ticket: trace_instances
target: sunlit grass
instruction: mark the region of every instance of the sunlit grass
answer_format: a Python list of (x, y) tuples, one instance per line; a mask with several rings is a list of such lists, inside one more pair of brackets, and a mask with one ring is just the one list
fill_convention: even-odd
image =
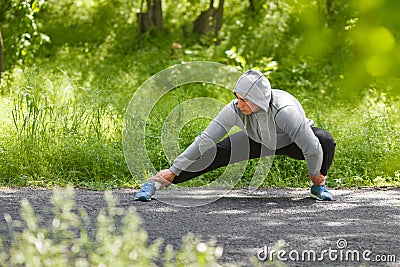
[(3, 185), (24, 186), (43, 186), (64, 185), (72, 183), (78, 186), (94, 188), (105, 188), (123, 186), (134, 186), (136, 182), (132, 181), (124, 163), (121, 142), (121, 132), (124, 114), (115, 107), (106, 102), (92, 101), (88, 95), (83, 94), (81, 89), (63, 75), (51, 79), (46, 75), (39, 73), (27, 73), (24, 80), (19, 80), (17, 85), (10, 88), (16, 90), (7, 97), (3, 98), (2, 111), (7, 115), (2, 117), (3, 126), (1, 130), (2, 138), (2, 157), (6, 163), (2, 167), (2, 181)]
[[(179, 27), (195, 19), (202, 3), (195, 4), (183, 3), (172, 10), (166, 4), (165, 11), (170, 33), (148, 34), (139, 37), (135, 32), (134, 3), (99, 1), (49, 1), (37, 20), (43, 22), (40, 29), (51, 37), (51, 43), (42, 44), (32, 62), (26, 66), (15, 66), (2, 75), (0, 90), (1, 96), (0, 161), (0, 186), (48, 186), (72, 184), (92, 188), (137, 187), (139, 182), (131, 176), (125, 163), (122, 148), (122, 130), (127, 106), (136, 89), (151, 76), (169, 66), (187, 61), (205, 60), (229, 64), (243, 70), (255, 68), (265, 71), (274, 87), (288, 91), (297, 97), (304, 106), (307, 115), (315, 121), (317, 126), (329, 130), (337, 141), (337, 151), (328, 181), (329, 186), (351, 186), (389, 184), (399, 184), (399, 100), (395, 98), (398, 79), (389, 75), (396, 71), (395, 54), (398, 44), (393, 41), (396, 31), (389, 25), (373, 24), (374, 34), (370, 36), (362, 31), (370, 29), (368, 20), (362, 20), (346, 5), (337, 10), (347, 24), (340, 37), (332, 34), (339, 25), (326, 28), (327, 16), (320, 16), (314, 2), (298, 1), (300, 9), (291, 1), (277, 1), (259, 6), (259, 16), (248, 16), (247, 4), (242, 1), (227, 3), (223, 27), (218, 40), (211, 34), (195, 40), (194, 36), (183, 37)], [(171, 92), (158, 103), (147, 122), (146, 143), (150, 159), (156, 169), (169, 167), (160, 139), (162, 123), (170, 112), (183, 101), (200, 96), (214, 98), (226, 103), (232, 98), (231, 92), (197, 84)], [(276, 156), (274, 164), (263, 186), (308, 186), (307, 170), (304, 162)], [(205, 128), (206, 122), (194, 119), (183, 126), (178, 137), (182, 150)], [(257, 160), (250, 162), (244, 175), (238, 186), (247, 186), (254, 172)], [(217, 171), (192, 180), (188, 185), (199, 185), (214, 179), (222, 171)], [(373, 70), (384, 71), (389, 77), (371, 79), (365, 69), (367, 65)], [(328, 37), (311, 50), (309, 44), (319, 39), (322, 30), (326, 36), (335, 37), (335, 43)], [(171, 42), (182, 42), (182, 50), (171, 52)], [(373, 49), (363, 50), (382, 37), (384, 41)], [(392, 56), (390, 60), (391, 70), (381, 68), (388, 56)], [(356, 0), (355, 6), (367, 15), (372, 9), (359, 7)], [(170, 19), (175, 13), (186, 14), (180, 20)], [(376, 6), (385, 9), (397, 4), (385, 5), (381, 0)], [(135, 173), (134, 177), (151, 174)], [(351, 68), (361, 66), (358, 73)], [(97, 23), (101, 18), (106, 23)], [(380, 53), (384, 54), (380, 62)]]
[[(135, 90), (137, 81), (125, 77), (136, 77), (131, 71), (113, 74), (112, 82), (108, 73), (99, 72), (89, 84), (69, 70), (43, 69), (13, 73), (17, 78), (4, 89), (8, 91), (2, 99), (0, 154), (3, 164), (0, 172), (2, 186), (48, 186), (73, 184), (77, 186), (93, 188), (137, 187), (139, 182), (132, 178), (125, 163), (122, 148), (122, 126), (124, 122), (125, 108)], [(317, 126), (322, 127), (330, 131), (336, 139), (337, 149), (334, 162), (327, 182), (329, 186), (353, 186), (398, 185), (399, 135), (399, 102), (383, 94), (373, 91), (355, 106), (350, 108), (343, 103), (335, 105), (331, 101), (327, 104), (307, 93), (294, 93), (304, 105), (307, 115), (315, 121)], [(153, 111), (148, 121), (146, 142), (149, 156), (156, 169), (167, 168), (170, 163), (165, 156), (161, 141), (161, 128), (167, 115), (179, 104), (194, 97), (207, 96), (228, 102), (232, 96), (224, 93), (218, 96), (218, 89), (200, 85), (195, 85), (173, 91), (160, 102)], [(263, 186), (296, 187), (308, 187), (307, 171), (305, 163), (284, 157), (276, 157), (269, 174), (264, 181)], [(183, 150), (206, 126), (208, 120), (194, 120), (189, 122), (181, 129), (179, 141)], [(215, 179), (223, 170), (219, 170), (188, 182), (188, 186), (201, 185)], [(254, 160), (249, 163), (247, 170), (237, 186), (248, 186), (258, 161)], [(90, 87), (90, 83), (97, 84), (95, 88)]]

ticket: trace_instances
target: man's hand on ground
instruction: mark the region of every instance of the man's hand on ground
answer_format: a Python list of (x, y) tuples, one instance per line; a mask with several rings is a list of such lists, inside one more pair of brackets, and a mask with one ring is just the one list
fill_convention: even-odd
[(172, 171), (168, 169), (165, 169), (160, 171), (155, 175), (162, 178), (170, 182), (172, 182), (172, 181), (175, 177), (176, 176)]
[(173, 180), (176, 175), (171, 171), (168, 169), (164, 169), (166, 170), (162, 170), (156, 174), (156, 175), (149, 179), (152, 180), (153, 180), (161, 184), (161, 186), (157, 189), (162, 189), (170, 184)]

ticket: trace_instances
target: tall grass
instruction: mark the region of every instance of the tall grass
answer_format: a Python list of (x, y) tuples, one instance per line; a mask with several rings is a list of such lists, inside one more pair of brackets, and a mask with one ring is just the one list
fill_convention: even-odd
[[(48, 186), (73, 184), (77, 186), (93, 188), (138, 187), (138, 182), (131, 177), (123, 156), (121, 134), (125, 112), (125, 108), (137, 85), (136, 74), (130, 71), (112, 74), (100, 72), (89, 84), (75, 76), (71, 71), (58, 69), (49, 70), (41, 69), (14, 73), (15, 79), (2, 89), (4, 93), (1, 106), (0, 151), (1, 166), (0, 171), (2, 186)], [(363, 100), (350, 107), (344, 103), (331, 103), (323, 101), (306, 92), (292, 92), (304, 105), (307, 115), (315, 121), (317, 126), (327, 129), (336, 139), (337, 149), (333, 165), (329, 173), (328, 186), (351, 186), (396, 185), (400, 184), (399, 157), (400, 153), (399, 136), (399, 101), (380, 93), (376, 90), (366, 95)], [(206, 96), (215, 98), (227, 103), (232, 96), (211, 86), (191, 85), (186, 88), (179, 88), (170, 92), (155, 107), (147, 123), (146, 144), (150, 159), (156, 169), (166, 168), (171, 164), (166, 157), (161, 142), (161, 130), (165, 119), (174, 107), (193, 97)], [(272, 169), (264, 181), (263, 186), (281, 186), (304, 187), (308, 186), (307, 172), (305, 163), (284, 157), (276, 157)], [(199, 119), (190, 121), (182, 128), (178, 141), (183, 150), (206, 126), (209, 120)], [(210, 182), (223, 172), (222, 168), (186, 183), (187, 186), (200, 185)], [(258, 160), (251, 160), (247, 166), (247, 170), (237, 186), (248, 186), (255, 169)], [(98, 84), (98, 87), (90, 88), (90, 84)], [(112, 91), (116, 94), (107, 93)]]
[[(331, 62), (341, 62), (342, 57), (334, 53), (326, 55), (326, 62), (299, 57), (296, 48), (298, 32), (291, 17), (296, 10), (283, 1), (262, 12), (274, 19), (259, 21), (262, 17), (247, 20), (245, 2), (238, 2), (236, 11), (227, 10), (225, 27), (219, 45), (215, 45), (215, 40), (204, 38), (199, 41), (189, 38), (184, 40), (178, 31), (153, 36), (147, 35), (138, 38), (132, 33), (133, 25), (125, 25), (126, 20), (132, 21), (131, 5), (119, 1), (114, 11), (111, 2), (89, 5), (77, 11), (78, 7), (67, 1), (70, 9), (52, 2), (45, 17), (51, 22), (42, 25), (54, 40), (39, 51), (32, 65), (14, 68), (3, 74), (0, 86), (1, 100), (0, 113), (0, 186), (48, 186), (72, 184), (83, 187), (95, 188), (134, 187), (139, 186), (135, 178), (145, 174), (137, 173), (132, 177), (125, 163), (122, 148), (122, 127), (128, 103), (137, 88), (152, 75), (165, 68), (183, 61), (206, 60), (230, 64), (241, 69), (257, 68), (266, 72), (274, 85), (295, 95), (305, 107), (307, 115), (315, 121), (317, 126), (329, 130), (337, 141), (337, 151), (328, 181), (329, 186), (398, 185), (400, 173), (399, 122), (400, 100), (379, 94), (387, 89), (384, 84), (368, 84), (378, 93), (360, 94), (358, 102), (350, 103), (338, 96), (341, 76), (337, 72), (339, 67)], [(161, 133), (164, 120), (175, 107), (186, 100), (196, 97), (211, 97), (227, 103), (233, 96), (225, 90), (221, 91), (211, 86), (191, 85), (172, 91), (162, 99), (154, 109), (147, 123), (146, 144), (150, 159), (156, 169), (166, 168), (171, 164), (164, 153), (161, 141)], [(272, 168), (262, 186), (308, 186), (306, 163), (283, 157), (276, 157)], [(182, 150), (207, 126), (207, 120), (198, 119), (188, 122), (177, 137)], [(91, 7), (108, 16), (113, 24), (101, 25), (89, 17)], [(206, 184), (220, 174), (221, 169), (187, 182), (187, 186)], [(247, 186), (255, 170), (257, 160), (251, 160), (238, 187)], [(67, 25), (60, 15), (74, 13), (77, 17), (84, 13), (89, 23), (81, 29), (82, 20), (68, 21)], [(184, 48), (171, 55), (171, 42), (181, 41)], [(59, 29), (74, 26), (71, 30), (75, 35), (61, 35)], [(92, 33), (102, 33), (82, 36), (81, 31), (88, 31), (88, 25), (96, 25)], [(194, 9), (187, 3), (181, 8), (192, 11), (186, 15), (195, 17)], [(263, 38), (259, 36), (274, 36), (279, 38)], [(192, 20), (185, 15), (186, 22)]]
[(103, 188), (122, 186), (134, 186), (124, 163), (121, 144), (122, 112), (115, 111), (113, 106), (95, 101), (91, 102), (82, 97), (78, 98), (81, 94), (80, 89), (70, 82), (63, 80), (57, 85), (46, 77), (39, 74), (26, 77), (26, 81), (9, 96), (2, 107), (5, 115), (2, 131), (2, 149), (4, 153), (0, 154), (4, 163), (1, 173), (2, 177), (1, 181), (3, 185), (25, 186), (32, 185), (41, 186), (64, 185), (71, 183), (84, 187)]
[(340, 186), (360, 186), (399, 185), (400, 167), (400, 142), (399, 144), (400, 136), (400, 102), (395, 99), (387, 98), (385, 94), (372, 90), (365, 97), (361, 104), (354, 107), (341, 107), (340, 112), (336, 112), (326, 119), (326, 123), (333, 131), (337, 138), (337, 152), (335, 158), (334, 167), (331, 175), (334, 180), (334, 184)]
[[(399, 163), (400, 147), (400, 122), (399, 117), (400, 102), (395, 98), (388, 97), (377, 90), (370, 90), (360, 102), (350, 105), (344, 102), (329, 102), (316, 98), (312, 94), (291, 92), (303, 103), (308, 117), (314, 120), (316, 126), (328, 130), (336, 140), (337, 146), (333, 164), (328, 174), (327, 185), (337, 187), (400, 185), (400, 167)], [(191, 97), (195, 97), (193, 91), (188, 92), (184, 90), (179, 93), (175, 93), (160, 104), (161, 108), (155, 108), (148, 126), (147, 144), (153, 164), (159, 169), (166, 168), (171, 164), (165, 156), (161, 142), (161, 130), (165, 118), (173, 107)], [(273, 165), (262, 186), (267, 187), (308, 187), (309, 183), (305, 161), (296, 160), (283, 156), (276, 156)], [(188, 122), (186, 126), (182, 128), (179, 140), (182, 149), (188, 146), (194, 139), (208, 124), (208, 120), (201, 119)], [(193, 179), (182, 185), (194, 186), (211, 182), (223, 172), (223, 168)], [(257, 159), (249, 161), (246, 171), (236, 187), (248, 187), (258, 163)], [(208, 93), (206, 88), (199, 88), (195, 91), (199, 97)], [(229, 102), (230, 96), (223, 96), (220, 101)]]

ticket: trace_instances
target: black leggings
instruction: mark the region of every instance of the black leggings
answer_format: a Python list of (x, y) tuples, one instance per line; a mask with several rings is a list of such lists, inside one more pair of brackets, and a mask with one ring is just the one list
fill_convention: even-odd
[[(184, 182), (200, 175), (224, 166), (241, 161), (273, 155), (275, 152), (270, 150), (261, 144), (256, 142), (251, 139), (243, 132), (238, 132), (231, 135), (216, 144), (216, 155), (214, 151), (207, 151), (187, 169), (196, 169), (195, 165), (199, 163), (204, 164), (204, 161), (209, 161), (212, 156), (214, 158), (207, 167), (200, 170), (192, 172), (186, 171), (182, 171), (179, 175), (174, 178), (173, 183), (175, 184)], [(336, 144), (331, 134), (324, 130), (316, 127), (312, 127), (314, 134), (318, 138), (323, 150), (323, 160), (320, 172), (325, 177), (332, 163)], [(294, 143), (293, 143), (276, 150), (274, 155), (285, 155), (298, 160), (304, 160), (304, 156), (300, 148)]]

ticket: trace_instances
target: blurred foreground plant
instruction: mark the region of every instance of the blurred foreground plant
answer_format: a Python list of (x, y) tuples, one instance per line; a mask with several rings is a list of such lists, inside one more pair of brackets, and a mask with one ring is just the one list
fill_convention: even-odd
[(65, 190), (56, 190), (51, 200), (54, 206), (53, 211), (54, 216), (50, 222), (40, 222), (28, 200), (22, 200), (21, 221), (13, 220), (9, 214), (5, 215), (12, 237), (11, 244), (8, 251), (3, 249), (3, 242), (0, 242), (0, 266), (127, 266), (158, 266), (162, 261), (164, 266), (222, 266), (217, 263), (217, 259), (222, 255), (222, 248), (216, 246), (215, 241), (211, 241), (206, 244), (201, 242), (197, 237), (190, 235), (183, 238), (183, 243), (179, 251), (175, 251), (171, 245), (167, 245), (164, 256), (159, 252), (163, 241), (159, 239), (152, 243), (148, 242), (147, 232), (142, 228), (140, 220), (133, 207), (127, 210), (117, 208), (115, 200), (110, 192), (105, 193), (106, 208), (101, 211), (97, 217), (95, 226), (91, 223), (88, 215), (83, 207), (75, 208), (74, 193), (72, 187)]

